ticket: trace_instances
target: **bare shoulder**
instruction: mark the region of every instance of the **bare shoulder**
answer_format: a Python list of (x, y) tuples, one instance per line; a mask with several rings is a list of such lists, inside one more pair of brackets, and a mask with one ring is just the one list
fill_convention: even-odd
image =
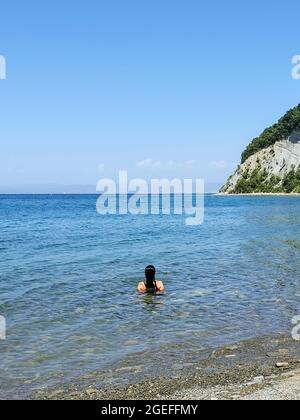
[(145, 292), (146, 290), (146, 288), (144, 282), (140, 282), (138, 285), (137, 290), (140, 292)]
[(165, 289), (164, 283), (161, 281), (156, 281), (156, 284), (159, 291), (164, 291)]

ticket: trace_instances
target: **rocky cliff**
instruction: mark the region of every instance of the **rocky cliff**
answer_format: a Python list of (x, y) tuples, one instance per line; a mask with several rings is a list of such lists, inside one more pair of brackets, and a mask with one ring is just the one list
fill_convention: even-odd
[[(300, 115), (297, 114), (298, 122), (295, 119), (295, 114), (293, 114), (293, 124), (290, 129), (291, 133), (287, 136), (278, 140), (278, 135), (279, 126), (284, 120), (286, 116), (275, 125), (267, 130), (258, 138), (251, 143), (243, 154), (242, 160), (241, 164), (223, 187), (220, 192), (229, 194), (258, 193), (300, 193)], [(259, 150), (255, 152), (249, 153), (249, 150), (253, 149), (253, 145), (260, 145)], [(271, 134), (277, 130), (276, 138), (274, 140)], [(287, 114), (291, 115), (295, 110), (299, 110), (299, 106)], [(263, 143), (265, 138), (268, 138), (268, 142)], [(298, 124), (299, 128), (295, 128)], [(245, 159), (245, 152), (247, 155)]]

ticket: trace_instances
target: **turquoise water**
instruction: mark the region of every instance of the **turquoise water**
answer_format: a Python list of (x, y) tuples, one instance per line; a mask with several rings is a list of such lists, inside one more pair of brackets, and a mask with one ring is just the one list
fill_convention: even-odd
[[(151, 371), (160, 372), (165, 361), (172, 367), (180, 365), (191, 352), (272, 332), (284, 332), (290, 334), (292, 316), (300, 314), (300, 200), (296, 197), (231, 197), (205, 196), (205, 223), (198, 227), (187, 227), (182, 216), (101, 216), (96, 213), (96, 196), (0, 196), (0, 314), (7, 319), (7, 341), (0, 341), (0, 396), (25, 395), (42, 386), (59, 386), (65, 382), (74, 382), (84, 375), (94, 375), (109, 372), (112, 383), (119, 383), (126, 368), (142, 373)], [(143, 268), (149, 264), (156, 264), (158, 271), (158, 277), (166, 282), (166, 294), (160, 297), (142, 296), (135, 292), (136, 285), (143, 275)], [(117, 369), (123, 362), (125, 369)]]

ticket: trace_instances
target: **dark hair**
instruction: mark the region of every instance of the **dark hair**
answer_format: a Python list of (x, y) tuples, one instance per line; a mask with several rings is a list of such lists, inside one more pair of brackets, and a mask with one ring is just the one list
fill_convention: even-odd
[(150, 285), (152, 285), (155, 280), (156, 269), (155, 268), (153, 265), (150, 265), (146, 267), (145, 270), (146, 283)]

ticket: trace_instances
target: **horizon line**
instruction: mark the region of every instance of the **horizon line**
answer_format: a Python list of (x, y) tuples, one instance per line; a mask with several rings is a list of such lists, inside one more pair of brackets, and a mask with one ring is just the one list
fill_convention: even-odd
[[(91, 194), (95, 195), (99, 194), (96, 189), (96, 184), (4, 184), (0, 185), (0, 195), (56, 195), (54, 194), (63, 195), (85, 195)], [(213, 193), (219, 191), (219, 190), (223, 184), (222, 182), (205, 182), (205, 193)]]

